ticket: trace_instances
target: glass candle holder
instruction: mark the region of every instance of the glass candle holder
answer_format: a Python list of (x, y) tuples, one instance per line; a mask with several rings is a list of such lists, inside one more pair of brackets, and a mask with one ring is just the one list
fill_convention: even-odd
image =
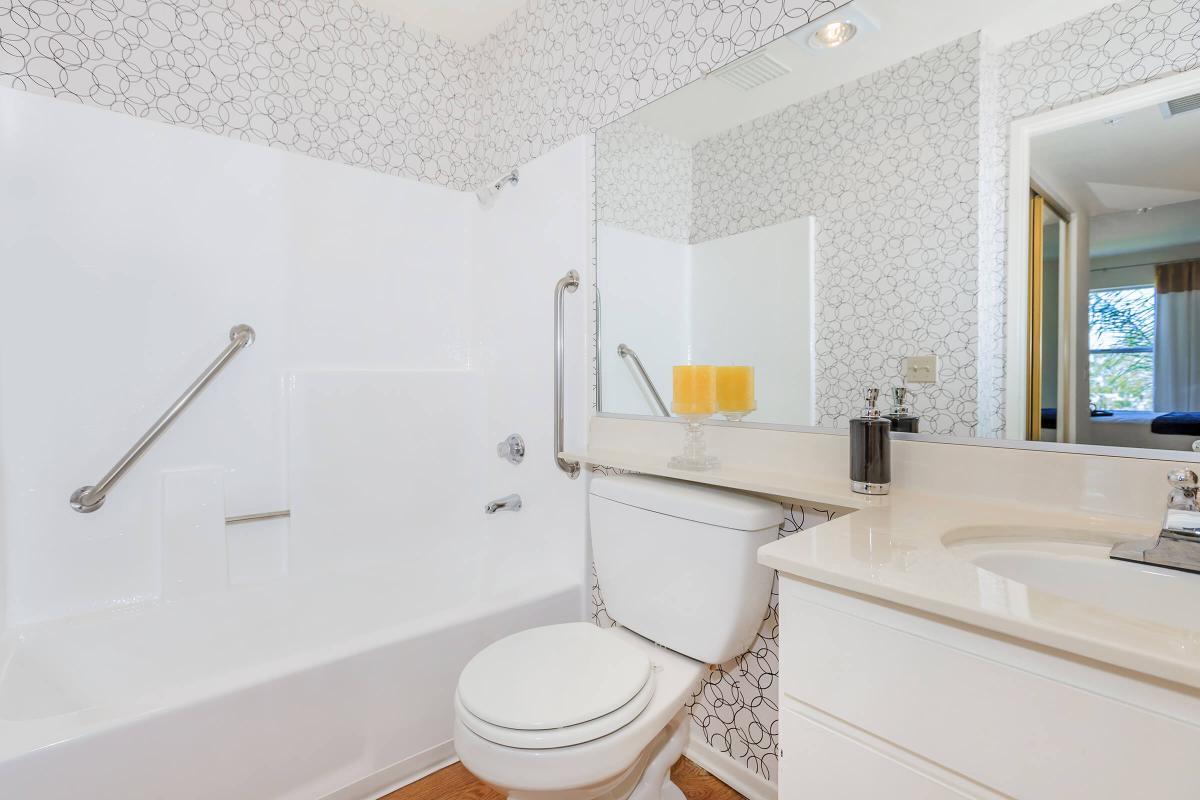
[(669, 461), (669, 466), (673, 468), (699, 471), (713, 469), (719, 466), (718, 459), (707, 454), (703, 423), (717, 411), (717, 369), (710, 365), (681, 365), (673, 367), (673, 387), (672, 410), (678, 416), (686, 420), (684, 451)]
[(672, 468), (695, 471), (703, 471), (718, 468), (720, 464), (717, 458), (707, 453), (703, 422), (708, 419), (708, 415), (682, 415), (686, 421), (684, 449), (682, 453), (671, 458), (667, 464)]
[(739, 421), (756, 409), (754, 378), (754, 368), (749, 366), (717, 366), (717, 397), (718, 411), (729, 421)]

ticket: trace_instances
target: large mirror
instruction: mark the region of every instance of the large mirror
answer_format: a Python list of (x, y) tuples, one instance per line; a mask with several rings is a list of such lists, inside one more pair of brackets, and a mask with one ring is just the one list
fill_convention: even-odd
[[(1200, 69), (1190, 81), (1183, 51), (1196, 52), (1185, 11), (1145, 2), (1114, 6), (1080, 0), (1060, 4), (858, 0), (600, 129), (596, 136), (596, 224), (600, 411), (607, 414), (665, 416), (691, 409), (688, 367), (716, 367), (717, 401), (712, 417), (733, 423), (844, 428), (876, 386), (884, 413), (895, 411), (895, 429), (942, 437), (973, 437), (1190, 451), (1200, 434), (1200, 271)], [(1163, 51), (1154, 66), (1161, 79), (1148, 81), (1146, 52)]]

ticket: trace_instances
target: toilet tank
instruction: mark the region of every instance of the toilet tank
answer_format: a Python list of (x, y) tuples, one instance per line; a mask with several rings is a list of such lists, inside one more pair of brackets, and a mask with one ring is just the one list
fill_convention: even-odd
[(589, 494), (589, 515), (594, 561), (607, 613), (622, 626), (677, 652), (708, 663), (720, 664), (746, 651), (761, 624), (771, 592), (774, 571), (757, 563), (756, 549), (776, 538), (783, 517), (781, 503), (724, 489), (648, 476), (596, 476), (592, 479)]

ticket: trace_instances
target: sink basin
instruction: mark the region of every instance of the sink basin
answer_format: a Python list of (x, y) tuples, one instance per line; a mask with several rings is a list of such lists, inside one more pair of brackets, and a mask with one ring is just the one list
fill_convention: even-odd
[(1115, 539), (1098, 537), (1090, 532), (1060, 529), (992, 529), (982, 527), (951, 531), (942, 541), (950, 552), (984, 570), (1035, 589), (1125, 616), (1200, 632), (1200, 575), (1110, 559), (1107, 555)]

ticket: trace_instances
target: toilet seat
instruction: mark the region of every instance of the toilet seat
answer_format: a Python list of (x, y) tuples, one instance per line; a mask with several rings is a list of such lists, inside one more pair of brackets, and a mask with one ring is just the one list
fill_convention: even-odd
[(648, 705), (654, 694), (656, 686), (652, 675), (638, 694), (622, 707), (597, 719), (561, 728), (534, 730), (522, 730), (492, 725), (471, 714), (463, 705), (460, 696), (456, 694), (456, 706), (460, 719), (465, 726), (482, 738), (503, 746), (529, 750), (558, 748), (590, 742), (613, 733), (637, 718)]
[(523, 631), (496, 642), (478, 653), (461, 673), (455, 702), (463, 724), (482, 738), (504, 746), (527, 749), (566, 747), (603, 737), (631, 722), (647, 707), (655, 692), (653, 666), (647, 653), (624, 638), (583, 622), (541, 627)]

